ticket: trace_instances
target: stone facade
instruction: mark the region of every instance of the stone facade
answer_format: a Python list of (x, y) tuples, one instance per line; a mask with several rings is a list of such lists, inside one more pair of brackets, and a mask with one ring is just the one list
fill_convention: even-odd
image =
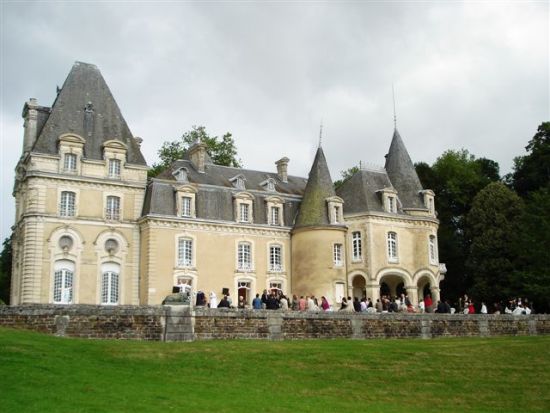
[(437, 228), (433, 192), (423, 189), (399, 133), (395, 129), (384, 169), (361, 169), (335, 192), (324, 152), (319, 146), (308, 178), (290, 175), (289, 158), (280, 158), (271, 172), (218, 166), (210, 158), (203, 143), (194, 144), (183, 157), (154, 179), (147, 180), (148, 167), (139, 148), (143, 139), (133, 136), (97, 66), (76, 62), (51, 108), (39, 106), (34, 98), (24, 105), (23, 153), (17, 165), (14, 192), (16, 211), (13, 239), (13, 264), (11, 304), (159, 305), (180, 279), (190, 284), (194, 292), (215, 293), (230, 292), (234, 302), (242, 295), (249, 306), (256, 293), (276, 289), (286, 294), (325, 296), (336, 309), (344, 296), (378, 298), (382, 292), (393, 295), (406, 291), (414, 304), (429, 291), (437, 301), (442, 275), (437, 255)]
[(373, 314), (293, 312), (258, 310), (192, 309), (186, 306), (107, 306), (73, 305), (66, 306), (38, 305), (34, 306), (0, 306), (0, 326), (37, 331), (61, 336), (89, 338), (177, 341), (234, 339), (282, 340), (305, 339), (362, 339), (397, 338), (482, 337), (545, 335), (550, 334), (550, 315), (515, 316), (511, 315), (390, 314)]

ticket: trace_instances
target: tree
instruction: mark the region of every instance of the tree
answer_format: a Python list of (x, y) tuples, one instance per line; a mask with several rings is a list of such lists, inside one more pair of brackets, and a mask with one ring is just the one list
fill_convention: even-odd
[(517, 194), (500, 182), (493, 182), (488, 185), (475, 196), (471, 209), (468, 213), (466, 221), (466, 235), (471, 241), (470, 249), (466, 264), (472, 277), (473, 285), (469, 293), (473, 296), (484, 300), (488, 303), (492, 303), (509, 298), (516, 292), (514, 287), (513, 274), (518, 263), (517, 238), (520, 232), (524, 209), (523, 203)]
[(545, 188), (538, 191), (533, 192), (525, 199), (526, 205), (516, 246), (518, 253), (518, 263), (512, 284), (516, 295), (528, 298), (534, 303), (534, 309), (538, 312), (550, 312), (550, 255), (547, 250), (550, 245), (550, 195), (550, 189)]
[(337, 189), (345, 182), (350, 178), (356, 173), (360, 171), (360, 169), (357, 165), (347, 169), (340, 172), (341, 176), (342, 179), (338, 180), (334, 182), (334, 188)]
[(0, 255), (0, 302), (9, 303), (10, 292), (11, 282), (12, 258), (12, 247), (11, 238), (6, 238), (3, 243), (3, 249)]
[(471, 207), (475, 195), (488, 184), (499, 179), (499, 164), (486, 158), (478, 158), (463, 149), (458, 151), (450, 150), (443, 153), (431, 167), (425, 163), (419, 163), (415, 165), (417, 173), (424, 187), (434, 190), (436, 196), (435, 201), (436, 209), (440, 223), (438, 235), (438, 241), (441, 261), (446, 263), (448, 271), (441, 287), (446, 297), (455, 299), (468, 290), (472, 282), (465, 264), (469, 251), (469, 241), (465, 233), (465, 218)]
[(169, 142), (164, 142), (158, 152), (160, 163), (154, 164), (148, 175), (152, 177), (156, 176), (176, 160), (183, 158), (184, 154), (194, 143), (198, 142), (205, 143), (207, 147), (207, 153), (215, 164), (225, 166), (242, 167), (241, 162), (237, 157), (237, 149), (232, 134), (228, 132), (220, 138), (217, 136), (210, 136), (207, 132), (204, 126), (193, 126), (191, 130), (183, 134), (179, 139)]
[(513, 187), (520, 196), (524, 197), (529, 193), (537, 190), (541, 188), (550, 188), (550, 122), (543, 122), (538, 128), (536, 133), (525, 148), (529, 153), (524, 156), (519, 156), (514, 159), (514, 172), (508, 177)]

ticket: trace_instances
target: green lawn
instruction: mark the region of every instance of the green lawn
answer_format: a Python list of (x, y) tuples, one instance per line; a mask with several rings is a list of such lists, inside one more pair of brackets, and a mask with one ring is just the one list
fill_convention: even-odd
[(550, 411), (550, 337), (522, 337), (479, 339), (396, 340), (346, 341), (342, 340), (269, 342), (263, 341), (220, 341), (184, 343), (121, 341), (105, 341), (59, 338), (28, 332), (0, 328), (0, 412), (248, 412), (354, 412), (507, 412)]

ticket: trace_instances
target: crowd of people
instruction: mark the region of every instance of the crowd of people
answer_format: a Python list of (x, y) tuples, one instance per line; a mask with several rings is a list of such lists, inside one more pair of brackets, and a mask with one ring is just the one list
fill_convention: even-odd
[[(244, 296), (239, 296), (235, 304), (228, 290), (224, 293), (220, 301), (214, 291), (209, 294), (209, 303), (206, 298), (206, 294), (201, 291), (195, 293), (195, 305), (213, 308), (231, 308), (261, 310), (306, 311), (314, 312), (325, 311), (333, 311), (375, 313), (442, 313), (453, 314), (457, 313), (464, 314), (502, 314), (527, 315), (533, 313), (528, 299), (515, 298), (505, 302), (494, 303), (489, 310), (484, 301), (477, 306), (473, 299), (465, 295), (459, 299), (455, 306), (451, 305), (448, 300), (438, 300), (434, 302), (430, 294), (426, 294), (416, 305), (412, 303), (407, 294), (403, 293), (394, 297), (385, 294), (375, 301), (365, 296), (361, 298), (342, 297), (341, 303), (333, 306), (325, 296), (318, 298), (313, 295), (288, 297), (279, 289), (273, 289), (269, 292), (266, 288), (261, 295), (257, 293), (249, 305)], [(176, 287), (181, 293), (188, 294), (192, 291), (189, 284), (180, 282)]]

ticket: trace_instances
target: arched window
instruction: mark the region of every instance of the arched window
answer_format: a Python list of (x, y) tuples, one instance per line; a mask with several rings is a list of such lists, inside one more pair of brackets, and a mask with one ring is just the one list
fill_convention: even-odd
[(73, 289), (75, 265), (72, 261), (64, 260), (55, 261), (54, 269), (53, 292), (53, 302), (56, 304), (73, 304)]
[(101, 304), (110, 305), (114, 305), (119, 303), (119, 280), (120, 266), (115, 263), (106, 263), (102, 265), (101, 293)]
[(397, 239), (397, 234), (394, 232), (388, 232), (387, 235), (387, 247), (388, 259), (390, 262), (394, 262), (398, 260)]
[(237, 259), (238, 269), (241, 270), (248, 270), (252, 269), (252, 253), (251, 244), (247, 242), (240, 242), (238, 245)]
[(71, 217), (75, 216), (75, 209), (76, 193), (69, 191), (62, 191), (61, 194), (59, 208), (59, 215), (62, 217)]

